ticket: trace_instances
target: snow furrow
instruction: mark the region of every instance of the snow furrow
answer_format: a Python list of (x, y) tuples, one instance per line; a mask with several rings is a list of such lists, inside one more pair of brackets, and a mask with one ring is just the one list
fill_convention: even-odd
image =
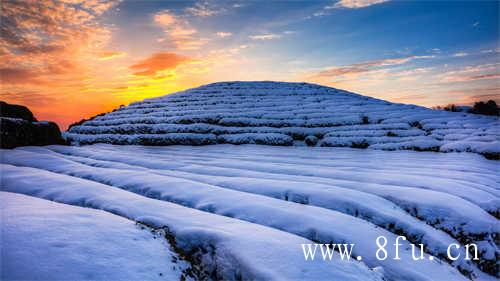
[[(165, 170), (176, 170), (169, 175), (198, 181), (223, 187), (255, 192), (260, 187), (266, 187), (270, 184), (258, 183), (264, 179), (275, 180), (294, 180), (305, 186), (309, 186), (313, 183), (323, 184), (329, 188), (342, 187), (362, 191), (380, 196), (393, 202), (414, 216), (425, 221), (437, 228), (445, 231), (465, 244), (473, 241), (479, 241), (482, 255), (489, 257), (489, 262), (494, 261), (498, 252), (495, 241), (500, 226), (495, 219), (476, 206), (455, 196), (440, 192), (397, 186), (392, 186), (370, 183), (360, 184), (356, 182), (326, 178), (308, 175), (298, 171), (299, 176), (290, 174), (283, 175), (279, 173), (263, 172), (255, 172), (250, 169), (244, 170), (240, 169), (218, 168), (211, 165), (206, 166), (181, 164), (177, 161), (155, 160), (149, 159), (145, 161), (128, 154), (122, 155), (117, 151), (103, 158), (102, 153), (94, 153), (93, 157), (99, 159), (110, 159), (116, 162), (126, 163), (161, 170), (163, 174), (170, 173)], [(315, 197), (314, 192), (298, 189), (299, 199), (304, 198)], [(92, 155), (90, 151), (82, 152), (82, 148), (74, 151), (75, 154), (81, 154)], [(71, 148), (52, 147), (52, 149), (62, 151), (75, 150)], [(270, 194), (276, 198), (282, 193)], [(278, 185), (274, 184), (270, 190), (274, 190)], [(432, 210), (440, 210), (438, 213)], [(314, 201), (308, 204), (315, 204)]]
[[(301, 244), (311, 241), (280, 231), (250, 223), (206, 213), (167, 202), (151, 199), (105, 185), (68, 176), (31, 168), (2, 165), (3, 176), (1, 190), (34, 196), (62, 203), (104, 210), (114, 214), (158, 228), (166, 228), (175, 238), (176, 245), (192, 255), (197, 255), (204, 269), (218, 278), (226, 280), (245, 279), (278, 280), (301, 280), (306, 279), (323, 280), (336, 277), (341, 280), (380, 280), (380, 276), (360, 263), (345, 261), (335, 258), (330, 263), (318, 260), (305, 263), (301, 250)], [(453, 269), (434, 262), (435, 274), (448, 274), (454, 278), (461, 278)], [(255, 233), (250, 238), (247, 233)], [(433, 280), (428, 277), (421, 280)], [(282, 257), (287, 257), (286, 263)]]
[[(272, 204), (269, 200), (253, 198), (252, 202), (248, 202), (244, 196), (237, 197), (233, 196), (233, 200), (238, 198), (238, 204), (227, 205), (219, 210), (218, 203), (229, 200), (218, 194), (205, 202), (194, 202), (194, 204), (201, 204), (215, 212), (232, 213), (234, 217), (262, 223), (266, 221), (274, 227), (308, 236), (315, 241), (325, 241), (339, 243), (355, 243), (356, 249), (352, 251), (355, 256), (363, 255), (365, 263), (370, 266), (383, 266), (389, 280), (398, 280), (403, 276), (413, 280), (439, 280), (443, 273), (454, 280), (465, 279), (458, 272), (446, 264), (428, 260), (427, 257), (417, 263), (411, 260), (411, 254), (407, 242), (403, 242), (403, 247), (399, 252), (402, 260), (398, 261), (391, 259), (380, 261), (375, 258), (376, 246), (374, 240), (379, 236), (385, 236), (390, 244), (394, 243), (395, 235), (361, 220), (335, 212), (308, 206), (302, 206), (302, 208), (293, 208), (293, 203), (277, 201)], [(34, 193), (38, 196), (48, 196), (56, 200), (75, 202), (71, 195), (67, 193), (68, 188), (60, 188), (70, 185), (73, 192), (77, 189), (76, 182), (82, 181), (69, 177), (30, 168), (20, 168), (6, 165), (2, 168), (4, 172), (4, 179), (3, 188), (8, 191)], [(114, 202), (108, 207), (98, 203), (99, 207), (120, 214), (125, 210), (130, 213), (131, 209), (124, 209), (130, 200), (124, 202), (115, 196), (121, 193), (113, 189)], [(105, 186), (97, 183), (85, 182), (84, 188), (92, 193), (90, 197), (91, 202), (99, 200), (92, 187), (96, 186), (95, 192), (102, 192)], [(149, 206), (157, 206), (163, 202), (159, 201), (153, 202), (143, 197), (139, 197), (136, 202), (141, 198), (141, 203), (154, 204)], [(47, 186), (44, 182), (50, 182), (55, 188), (46, 187), (42, 192), (35, 184)], [(26, 175), (26, 172), (30, 174), (30, 178), (19, 181), (18, 178)], [(425, 268), (427, 272), (426, 277), (422, 279), (421, 273)], [(389, 254), (394, 255), (393, 251), (389, 250)], [(78, 195), (83, 194), (80, 189)], [(303, 217), (303, 213), (310, 214)], [(238, 232), (242, 226), (238, 225)], [(152, 222), (158, 221), (155, 217)], [(144, 223), (149, 223), (150, 218)], [(128, 178), (127, 173), (123, 176)], [(215, 220), (210, 216), (211, 221)]]
[[(122, 163), (118, 164), (113, 162), (103, 163), (87, 160), (84, 164), (115, 169), (92, 168), (74, 164), (54, 157), (49, 150), (42, 148), (24, 148), (44, 155), (38, 158), (30, 153), (21, 158), (22, 153), (14, 157), (7, 157), (7, 162), (24, 165), (34, 162), (41, 168), (82, 177), (129, 189), (134, 189), (138, 192), (155, 198), (162, 194), (166, 200), (170, 200), (193, 207), (192, 198), (205, 198), (209, 202), (220, 202), (223, 206), (226, 201), (218, 198), (230, 198), (232, 193), (218, 187), (259, 194), (300, 203), (331, 209), (359, 217), (395, 232), (405, 233), (414, 242), (424, 241), (430, 253), (443, 256), (449, 243), (443, 241), (441, 233), (413, 218), (388, 201), (364, 192), (370, 191), (366, 189), (361, 192), (336, 186), (331, 184), (316, 184), (303, 180), (296, 182), (285, 179), (265, 179), (270, 176), (266, 174), (251, 177), (210, 175), (204, 174), (208, 168), (195, 172), (169, 171), (171, 165), (163, 161), (149, 159), (144, 161), (127, 154), (120, 156), (120, 152), (110, 153), (97, 152), (93, 156), (97, 158), (108, 158)], [(492, 240), (488, 233), (494, 236), (496, 232), (495, 219), (479, 211), (477, 207), (456, 202), (460, 198), (428, 191), (422, 192), (409, 188), (403, 188), (405, 193), (394, 197), (386, 187), (374, 184), (371, 191), (396, 203), (414, 215), (429, 222), (459, 238), (463, 242), (486, 240), (480, 244), (481, 255), (486, 262), (494, 262), (496, 252)], [(76, 154), (92, 154), (83, 152), (81, 148), (51, 147), (51, 149)], [(428, 196), (439, 199), (429, 202), (410, 201)], [(463, 212), (452, 211), (456, 203), (463, 205)], [(426, 210), (445, 207), (449, 208), (435, 214)], [(201, 204), (197, 208), (209, 210), (214, 206)], [(140, 164), (156, 169), (152, 170), (145, 169)], [(447, 200), (448, 204), (442, 204), (439, 200)], [(202, 192), (209, 188), (208, 196)], [(140, 166), (132, 166), (124, 163), (133, 163)], [(248, 199), (248, 201), (255, 201), (260, 199)], [(168, 188), (173, 188), (167, 193)], [(123, 178), (117, 176), (121, 174)]]
[[(51, 160), (51, 166), (49, 170), (89, 179), (119, 187), (150, 197), (170, 201), (199, 209), (239, 218), (266, 225), (267, 220), (260, 220), (248, 216), (248, 212), (280, 213), (282, 209), (290, 209), (297, 208), (295, 204), (289, 205), (249, 194), (234, 192), (232, 190), (243, 191), (299, 203), (326, 208), (361, 218), (384, 228), (394, 233), (404, 234), (412, 243), (424, 243), (429, 253), (446, 258), (446, 246), (456, 242), (447, 235), (415, 219), (392, 203), (373, 195), (361, 192), (312, 184), (305, 185), (286, 181), (252, 180), (251, 185), (241, 180), (235, 185), (228, 184), (222, 179), (220, 185), (211, 185), (191, 180), (198, 177), (191, 175), (181, 175), (166, 171), (150, 170), (130, 165), (113, 163), (68, 156), (68, 158), (95, 168), (87, 168), (64, 161), (58, 164), (57, 160)], [(309, 211), (300, 206), (301, 211), (292, 216), (296, 218), (304, 217), (304, 221), (317, 219), (320, 215), (314, 207)], [(239, 209), (239, 213), (246, 213), (243, 217), (231, 209), (231, 198), (238, 198), (239, 202), (252, 202), (255, 206), (246, 205), (245, 212)], [(463, 261), (453, 263), (464, 270), (470, 270), (471, 265)], [(280, 229), (303, 235), (303, 233), (298, 233), (278, 225)], [(302, 227), (309, 229), (314, 227), (307, 227), (308, 223), (301, 222)], [(267, 205), (271, 205), (279, 210), (268, 210)], [(35, 150), (47, 153), (42, 149)], [(225, 187), (231, 190), (227, 190), (218, 187)], [(220, 209), (228, 211), (220, 213)]]

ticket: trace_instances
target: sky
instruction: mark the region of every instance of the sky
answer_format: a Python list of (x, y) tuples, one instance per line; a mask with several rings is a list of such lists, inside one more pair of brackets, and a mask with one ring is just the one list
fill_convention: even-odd
[(296, 81), (317, 83), (395, 102), (431, 106), (451, 104), (471, 104), (476, 101), (491, 99), (500, 101), (500, 78), (499, 1), (398, 1), (376, 0), (280, 1), (223, 1), (67, 0), (21, 1), (5, 0), (1, 2), (0, 41), (0, 100), (28, 106), (39, 120), (54, 120), (64, 130), (72, 123), (135, 101), (167, 94), (217, 81), (254, 80)]

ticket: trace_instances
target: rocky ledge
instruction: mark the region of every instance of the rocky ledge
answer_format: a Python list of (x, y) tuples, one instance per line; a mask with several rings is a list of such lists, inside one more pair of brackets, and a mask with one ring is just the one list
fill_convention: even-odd
[(0, 101), (0, 148), (14, 148), (20, 146), (37, 146), (55, 144), (65, 144), (65, 140), (62, 138), (60, 130), (56, 123), (48, 121), (44, 121), (38, 122), (31, 112), (27, 107), (20, 105), (15, 105)]

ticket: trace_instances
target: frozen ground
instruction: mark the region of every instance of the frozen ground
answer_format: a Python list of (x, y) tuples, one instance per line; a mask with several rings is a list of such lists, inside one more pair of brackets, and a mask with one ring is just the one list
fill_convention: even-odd
[(315, 84), (270, 82), (220, 82), (132, 104), (70, 128), (65, 137), (74, 144), (110, 143), (115, 144), (163, 145), (196, 145), (222, 143), (240, 144), (303, 145), (365, 148), (387, 150), (408, 150), (449, 152), (462, 151), (478, 153), (490, 158), (498, 158), (500, 154), (500, 122), (498, 117), (434, 110), (413, 105), (397, 104)]
[[(449, 153), (366, 150), (324, 147), (277, 147), (253, 145), (170, 146), (164, 147), (122, 146), (98, 144), (79, 147), (55, 146), (21, 148), (1, 151), (2, 229), (2, 276), (14, 277), (32, 267), (33, 276), (58, 277), (65, 275), (77, 279), (95, 268), (91, 279), (118, 279), (128, 273), (131, 279), (178, 279), (180, 275), (202, 278), (280, 280), (497, 280), (499, 255), (498, 245), (500, 202), (499, 163), (473, 153)], [(353, 260), (342, 260), (335, 254), (332, 261), (304, 261), (301, 243), (354, 243)], [(376, 259), (376, 237), (383, 235), (391, 246), (400, 233), (412, 242), (425, 244), (425, 260), (414, 261), (408, 242), (403, 241), (398, 253), (402, 260), (394, 260), (395, 247), (387, 246), (389, 258), (383, 261)], [(454, 256), (462, 254), (457, 261), (447, 259), (446, 248), (452, 244), (476, 243), (479, 249), (480, 261), (465, 260), (464, 247), (452, 251)], [(87, 267), (79, 267), (82, 260), (97, 261)], [(129, 267), (123, 273), (121, 268), (128, 263)], [(65, 254), (70, 258), (66, 267)], [(362, 255), (362, 261), (354, 260)]]

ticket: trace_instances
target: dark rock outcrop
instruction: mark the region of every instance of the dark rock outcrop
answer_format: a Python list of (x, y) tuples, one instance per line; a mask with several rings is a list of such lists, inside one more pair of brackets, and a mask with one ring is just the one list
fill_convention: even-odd
[(27, 107), (20, 105), (9, 104), (5, 102), (1, 101), (0, 102), (0, 115), (1, 117), (5, 117), (21, 119), (25, 120), (29, 122), (35, 122), (37, 121), (33, 114), (32, 113)]
[(60, 130), (56, 123), (47, 121), (41, 122), (37, 122), (30, 110), (26, 107), (19, 105), (12, 105), (4, 102), (0, 102), (0, 148), (14, 148), (20, 146), (24, 146), (33, 145), (37, 146), (55, 144), (66, 144), (65, 140), (62, 138)]

